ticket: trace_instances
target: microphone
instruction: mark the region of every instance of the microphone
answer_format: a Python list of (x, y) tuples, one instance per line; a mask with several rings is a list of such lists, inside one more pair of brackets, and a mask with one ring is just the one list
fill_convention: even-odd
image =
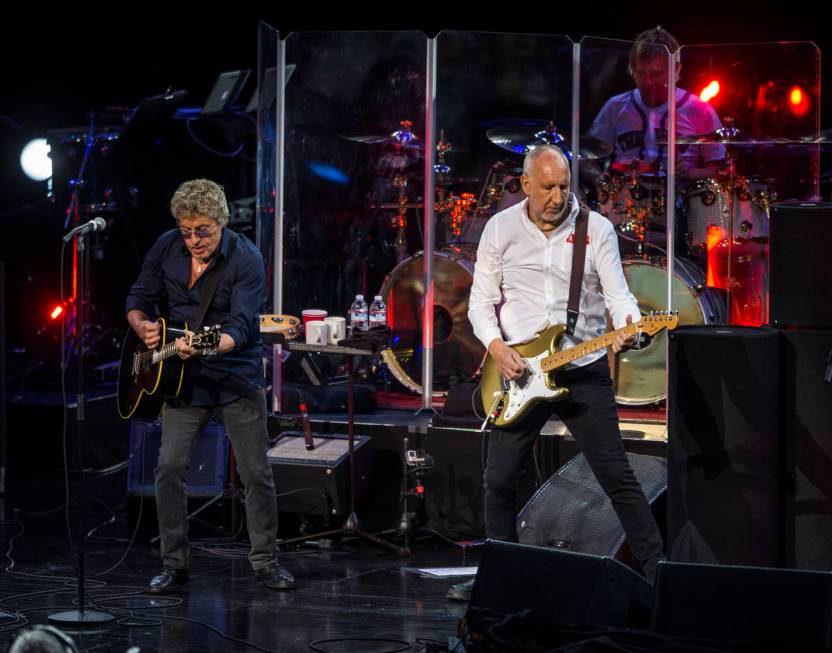
[(106, 220), (101, 217), (97, 217), (92, 220), (76, 227), (71, 230), (63, 237), (63, 241), (67, 242), (77, 235), (84, 235), (91, 232), (102, 231), (106, 229), (107, 225)]

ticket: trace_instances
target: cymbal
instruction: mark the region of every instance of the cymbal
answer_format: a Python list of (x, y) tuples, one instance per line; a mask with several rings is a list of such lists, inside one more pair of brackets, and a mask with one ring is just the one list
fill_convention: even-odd
[[(709, 133), (697, 135), (685, 135), (676, 137), (676, 143), (686, 145), (700, 145), (717, 144), (738, 146), (777, 145), (794, 146), (809, 145), (821, 142), (825, 142), (813, 136), (808, 138), (796, 137), (756, 136), (746, 133), (737, 127), (723, 127)], [(657, 144), (667, 144), (667, 139), (657, 139)]]
[[(487, 128), (486, 136), (491, 142), (503, 149), (518, 154), (524, 154), (541, 145), (553, 145), (561, 148), (571, 158), (571, 140), (566, 133), (558, 131), (553, 121), (531, 120), (497, 119), (484, 123)], [(582, 159), (591, 159), (604, 158), (612, 153), (613, 147), (603, 141), (587, 134), (579, 136), (579, 149), (578, 156)]]
[(409, 141), (407, 137), (397, 136), (399, 132), (395, 132), (391, 134), (355, 133), (340, 134), (341, 138), (351, 141), (363, 144), (389, 146), (408, 150), (419, 151), (425, 149), (423, 144), (414, 134)]

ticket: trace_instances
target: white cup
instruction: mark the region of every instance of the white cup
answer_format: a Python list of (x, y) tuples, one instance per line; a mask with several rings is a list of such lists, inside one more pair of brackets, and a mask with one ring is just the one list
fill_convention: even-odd
[(344, 317), (332, 316), (334, 317), (327, 317), (325, 320), (328, 330), (329, 344), (333, 345), (337, 345), (339, 341), (345, 339), (346, 335), (346, 321)]
[(328, 330), (327, 325), (324, 321), (316, 320), (307, 322), (305, 334), (307, 344), (326, 345), (328, 344)]

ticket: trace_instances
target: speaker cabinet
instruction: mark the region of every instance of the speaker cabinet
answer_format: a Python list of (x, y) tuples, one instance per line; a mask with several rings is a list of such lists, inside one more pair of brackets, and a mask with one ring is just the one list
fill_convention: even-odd
[(491, 609), (505, 616), (526, 609), (534, 609), (543, 623), (552, 625), (563, 624), (604, 624), (612, 626), (635, 626), (643, 624), (649, 614), (652, 592), (652, 587), (644, 578), (631, 569), (610, 558), (559, 550), (489, 540), (486, 544), (475, 581), (469, 607)]
[(669, 333), (668, 455), (668, 552), (673, 561), (776, 566), (780, 559), (779, 533), (780, 399), (780, 341), (778, 331), (769, 328), (692, 326), (677, 328)]
[[(227, 480), (229, 442), (224, 429), (218, 421), (212, 419), (205, 427), (198, 439), (192, 455), (187, 477), (187, 491), (189, 497), (211, 497), (224, 490)], [(131, 435), (130, 464), (128, 470), (128, 495), (138, 495), (155, 496), (155, 484), (154, 469), (157, 464), (162, 435), (161, 419), (152, 422), (136, 419), (131, 421)]]
[(829, 261), (832, 250), (832, 203), (825, 202), (812, 204), (785, 204), (773, 205), (770, 210), (770, 323), (777, 326), (798, 326), (810, 328), (832, 328), (832, 266)]
[(783, 370), (783, 393), (785, 440), (784, 509), (785, 556), (787, 566), (795, 568), (832, 571), (832, 384), (824, 382), (832, 353), (832, 330), (801, 330), (781, 330)]
[[(579, 454), (560, 469), (547, 481), (520, 511), (517, 522), (518, 539), (522, 544), (550, 547), (603, 556), (616, 556), (625, 539), (624, 531), (608, 497), (598, 483), (583, 454)], [(667, 461), (657, 457), (627, 453), (630, 464), (645, 493), (649, 503), (653, 504), (667, 488)]]

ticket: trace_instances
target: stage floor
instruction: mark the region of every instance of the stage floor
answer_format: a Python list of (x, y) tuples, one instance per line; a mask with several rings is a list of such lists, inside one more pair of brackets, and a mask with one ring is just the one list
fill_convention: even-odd
[[(245, 556), (247, 545), (241, 541), (195, 542), (189, 590), (179, 596), (153, 597), (142, 593), (143, 585), (162, 568), (157, 551), (145, 543), (134, 543), (119, 567), (101, 577), (96, 575), (118, 563), (128, 546), (126, 528), (102, 527), (98, 534), (119, 535), (119, 539), (93, 539), (87, 545), (88, 594), (103, 609), (113, 610), (120, 621), (103, 628), (81, 631), (64, 628), (74, 639), (80, 651), (125, 651), (134, 646), (143, 651), (308, 651), (310, 642), (323, 639), (388, 638), (410, 643), (413, 651), (422, 650), (419, 639), (440, 640), (447, 644), (466, 605), (446, 602), (445, 593), (453, 580), (424, 577), (408, 569), (422, 567), (455, 567), (476, 565), (478, 554), (465, 554), (463, 550), (434, 538), (414, 541), (412, 556), (403, 559), (366, 541), (350, 540), (333, 550), (307, 547), (282, 553), (281, 561), (297, 578), (298, 590), (287, 592), (268, 590), (255, 583)], [(4, 650), (14, 635), (13, 628), (22, 623), (46, 623), (48, 614), (72, 608), (78, 593), (73, 580), (73, 558), (68, 554), (62, 509), (47, 515), (13, 512), (12, 507), (20, 502), (5, 499), (0, 541), (3, 551), (9, 551), (0, 580), (0, 650)], [(354, 643), (324, 645), (327, 650), (348, 651), (391, 650), (390, 644)], [(27, 501), (29, 509), (47, 509), (46, 503)], [(91, 526), (107, 515), (100, 511), (86, 522)], [(254, 649), (228, 638), (248, 641), (260, 648)], [(55, 491), (55, 503), (59, 504), (63, 492)]]

